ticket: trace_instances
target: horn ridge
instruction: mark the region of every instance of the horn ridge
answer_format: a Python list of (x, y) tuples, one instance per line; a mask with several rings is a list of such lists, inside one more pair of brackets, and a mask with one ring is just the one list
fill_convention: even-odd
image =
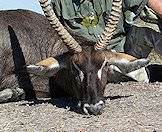
[(122, 4), (122, 0), (113, 0), (111, 12), (109, 17), (108, 18), (105, 28), (103, 32), (100, 36), (94, 47), (96, 51), (97, 50), (104, 50), (106, 48), (107, 44), (111, 39), (115, 30), (116, 30), (118, 22), (119, 22), (119, 19), (121, 15)]
[(51, 25), (61, 38), (66, 45), (72, 50), (75, 52), (81, 52), (82, 50), (82, 48), (78, 43), (68, 32), (60, 22), (56, 15), (55, 14), (48, 0), (39, 0), (41, 6), (44, 12), (44, 13)]

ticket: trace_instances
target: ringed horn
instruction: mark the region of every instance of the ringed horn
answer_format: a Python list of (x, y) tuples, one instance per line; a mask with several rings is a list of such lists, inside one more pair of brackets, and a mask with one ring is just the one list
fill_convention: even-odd
[[(68, 32), (59, 21), (48, 1), (49, 0), (39, 0), (41, 6), (44, 12), (44, 13), (52, 26), (58, 33), (62, 39), (63, 41), (68, 47), (76, 52), (81, 52), (82, 50), (82, 48)], [(107, 44), (111, 39), (116, 28), (120, 17), (122, 6), (122, 0), (113, 0), (111, 12), (109, 17), (108, 18), (108, 22), (107, 20), (106, 26), (104, 31), (100, 36), (94, 47), (96, 51), (97, 50), (101, 50), (105, 49)]]
[(107, 44), (111, 39), (116, 28), (117, 28), (117, 24), (118, 24), (121, 13), (122, 7), (122, 0), (113, 0), (111, 12), (109, 17), (108, 18), (104, 32), (101, 34), (98, 40), (95, 45), (95, 49), (98, 50), (103, 50), (105, 49)]
[(44, 13), (49, 21), (50, 21), (51, 26), (55, 29), (62, 39), (65, 44), (72, 50), (75, 52), (81, 52), (82, 50), (82, 48), (68, 32), (60, 22), (56, 15), (55, 14), (49, 2), (47, 1), (49, 0), (39, 0), (41, 6), (44, 12)]

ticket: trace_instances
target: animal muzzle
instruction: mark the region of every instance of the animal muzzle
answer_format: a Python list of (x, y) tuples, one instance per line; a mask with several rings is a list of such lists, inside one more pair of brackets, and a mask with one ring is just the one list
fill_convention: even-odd
[(87, 114), (98, 115), (102, 113), (105, 106), (104, 101), (100, 100), (98, 103), (94, 104), (87, 104), (87, 103), (83, 105), (83, 110), (85, 114)]

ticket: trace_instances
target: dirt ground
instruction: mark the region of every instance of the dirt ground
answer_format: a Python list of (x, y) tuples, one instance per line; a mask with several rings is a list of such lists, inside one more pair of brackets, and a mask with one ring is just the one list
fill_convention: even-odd
[(128, 83), (112, 84), (108, 85), (105, 92), (106, 106), (103, 113), (101, 115), (95, 116), (81, 114), (77, 107), (77, 103), (75, 100), (62, 98), (62, 99), (51, 100), (49, 99), (41, 99), (37, 103), (24, 101), (17, 102), (11, 103), (0, 104), (0, 132), (53, 132), (57, 131), (78, 132), (126, 132), (162, 132), (162, 83), (146, 84), (131, 82), (126, 82)]

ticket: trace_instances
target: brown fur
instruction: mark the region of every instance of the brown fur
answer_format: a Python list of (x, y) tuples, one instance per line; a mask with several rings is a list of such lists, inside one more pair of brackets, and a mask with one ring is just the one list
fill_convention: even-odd
[(48, 58), (37, 63), (35, 64), (38, 65), (47, 67), (55, 63), (58, 63), (58, 61), (52, 57), (51, 57), (49, 58)]

